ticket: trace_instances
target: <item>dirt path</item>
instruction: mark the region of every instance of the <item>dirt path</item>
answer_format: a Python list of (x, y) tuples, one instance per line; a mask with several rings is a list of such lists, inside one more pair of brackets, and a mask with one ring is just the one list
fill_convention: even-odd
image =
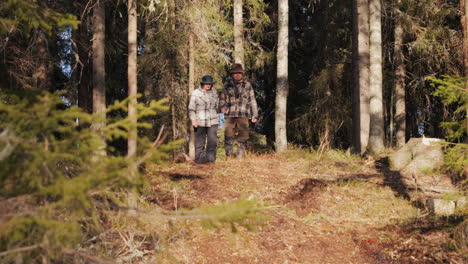
[(260, 227), (254, 233), (241, 230), (240, 234), (234, 235), (227, 232), (203, 231), (194, 227), (189, 239), (175, 240), (171, 247), (172, 256), (178, 261), (184, 263), (404, 263), (460, 263), (461, 257), (443, 247), (448, 240), (448, 233), (444, 232), (433, 223), (430, 229), (426, 231), (427, 224), (423, 219), (423, 211), (413, 206), (410, 200), (401, 198), (392, 186), (385, 186), (385, 175), (376, 170), (372, 161), (338, 157), (326, 157), (306, 156), (297, 153), (280, 157), (270, 155), (256, 156), (240, 161), (236, 160), (220, 161), (213, 165), (185, 165), (174, 168), (163, 170), (163, 174), (176, 183), (180, 184), (178, 193), (170, 192), (158, 187), (155, 191), (158, 204), (172, 211), (177, 208), (229, 202), (244, 197), (249, 197), (272, 205), (266, 213), (271, 219), (267, 226)]

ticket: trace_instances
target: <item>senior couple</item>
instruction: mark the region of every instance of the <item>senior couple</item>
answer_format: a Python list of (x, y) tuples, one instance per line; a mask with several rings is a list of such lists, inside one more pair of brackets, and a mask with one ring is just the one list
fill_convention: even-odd
[(253, 123), (257, 123), (258, 109), (253, 88), (249, 82), (244, 79), (244, 71), (241, 64), (236, 63), (231, 66), (231, 78), (227, 80), (220, 95), (218, 101), (218, 94), (213, 88), (214, 82), (212, 77), (208, 75), (202, 77), (200, 88), (196, 89), (192, 94), (188, 108), (190, 120), (195, 131), (195, 163), (211, 163), (215, 162), (216, 158), (218, 119), (218, 112), (224, 113), (226, 122), (224, 131), (225, 139), (225, 151), (227, 157), (233, 157), (233, 143), (236, 138), (238, 145), (236, 154), (237, 158), (243, 158), (249, 134), (249, 117)]

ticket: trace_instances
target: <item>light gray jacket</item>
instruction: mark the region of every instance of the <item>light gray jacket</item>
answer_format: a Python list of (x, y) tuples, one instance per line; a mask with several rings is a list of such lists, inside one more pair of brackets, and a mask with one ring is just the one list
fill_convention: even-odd
[(199, 126), (204, 127), (210, 127), (219, 123), (218, 118), (218, 96), (217, 92), (213, 88), (209, 91), (204, 91), (201, 87), (193, 91), (188, 108), (190, 121), (196, 120)]

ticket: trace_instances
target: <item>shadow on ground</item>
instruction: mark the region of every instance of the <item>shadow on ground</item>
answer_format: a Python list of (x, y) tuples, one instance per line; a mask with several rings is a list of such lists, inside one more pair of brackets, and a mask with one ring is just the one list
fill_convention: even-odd
[(173, 173), (160, 173), (164, 176), (167, 177), (172, 181), (174, 181), (189, 180), (203, 179), (203, 177), (199, 175), (193, 174), (174, 173)]
[(376, 164), (376, 168), (384, 177), (384, 185), (388, 186), (399, 196), (409, 200), (410, 199), (410, 195), (409, 195), (407, 186), (403, 181), (401, 173), (398, 171), (390, 170), (388, 157), (385, 157), (378, 160), (377, 160)]

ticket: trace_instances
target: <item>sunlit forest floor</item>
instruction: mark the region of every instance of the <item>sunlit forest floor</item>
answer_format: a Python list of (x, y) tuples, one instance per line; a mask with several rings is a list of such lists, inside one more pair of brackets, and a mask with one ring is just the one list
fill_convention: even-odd
[(173, 232), (158, 259), (162, 262), (177, 263), (466, 263), (462, 255), (454, 250), (449, 233), (462, 217), (438, 218), (430, 217), (425, 210), (420, 194), (410, 193), (393, 178), (389, 176), (378, 162), (371, 159), (365, 159), (337, 151), (329, 151), (321, 153), (299, 150), (292, 150), (282, 155), (265, 154), (259, 155), (250, 154), (243, 160), (232, 159), (227, 160), (221, 154), (216, 164), (204, 165), (185, 164), (172, 166), (168, 168), (156, 168), (160, 173), (149, 174), (153, 183), (153, 196), (148, 199), (167, 210), (176, 210), (232, 201), (242, 198), (254, 199), (265, 202), (269, 205), (265, 212), (270, 218), (269, 222), (255, 231), (239, 230), (235, 233), (223, 230), (209, 231), (195, 225)]

